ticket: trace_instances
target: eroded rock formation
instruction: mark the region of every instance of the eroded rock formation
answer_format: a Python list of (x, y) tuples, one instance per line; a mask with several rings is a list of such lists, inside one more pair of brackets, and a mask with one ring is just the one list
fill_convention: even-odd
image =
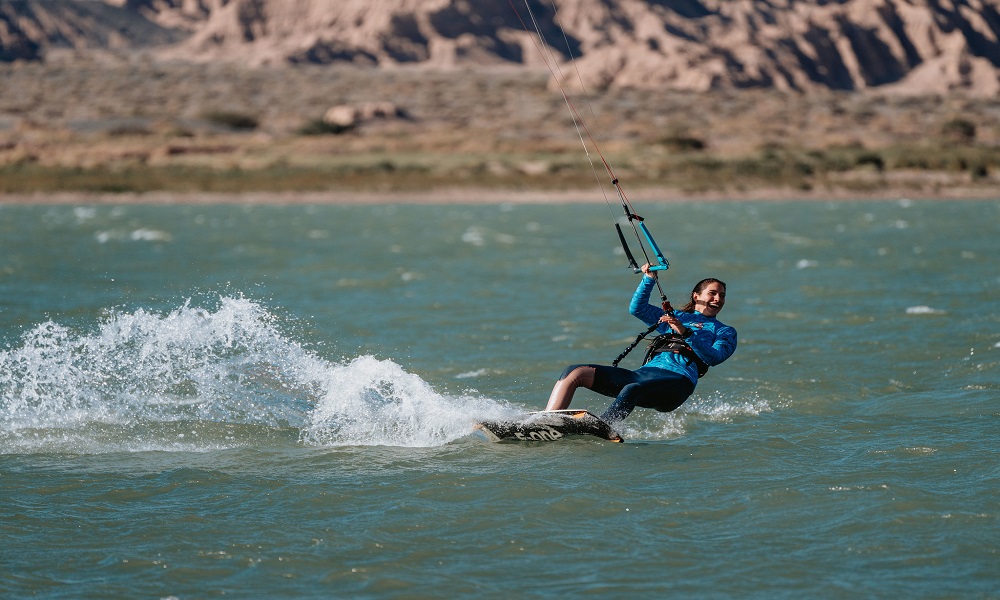
[[(159, 58), (189, 61), (229, 61), (247, 64), (345, 63), (387, 68), (413, 64), (436, 68), (482, 68), (502, 65), (540, 67), (547, 49), (561, 65), (573, 57), (578, 63), (566, 81), (594, 88), (621, 87), (692, 90), (770, 88), (801, 91), (882, 88), (908, 93), (946, 93), (957, 89), (988, 96), (1000, 92), (1000, 0), (849, 0), (806, 2), (795, 0), (514, 0), (196, 0), (4, 1), (0, 6), (0, 60), (40, 60), (48, 47), (137, 48), (155, 46)], [(536, 24), (543, 42), (536, 42)]]

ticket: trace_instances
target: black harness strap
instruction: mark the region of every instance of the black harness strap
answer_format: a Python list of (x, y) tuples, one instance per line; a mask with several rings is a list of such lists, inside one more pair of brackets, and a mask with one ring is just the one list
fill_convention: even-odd
[[(624, 350), (620, 354), (612, 363), (612, 367), (617, 367), (620, 362), (649, 334), (653, 332), (661, 323), (657, 322), (644, 332), (638, 335), (634, 341)], [(644, 361), (644, 364), (649, 361)]]
[[(662, 352), (671, 352), (679, 354), (693, 362), (697, 367), (699, 379), (709, 371), (709, 365), (702, 360), (679, 334), (672, 332), (667, 334), (662, 334), (650, 341), (641, 364), (645, 365)], [(612, 366), (616, 367), (646, 336), (654, 331), (661, 324), (658, 322), (642, 333), (613, 361)]]
[(672, 352), (681, 355), (693, 362), (697, 367), (699, 378), (703, 377), (709, 370), (709, 365), (699, 357), (682, 337), (674, 332), (659, 335), (650, 342), (643, 360), (643, 365), (645, 365), (658, 355), (664, 352)]

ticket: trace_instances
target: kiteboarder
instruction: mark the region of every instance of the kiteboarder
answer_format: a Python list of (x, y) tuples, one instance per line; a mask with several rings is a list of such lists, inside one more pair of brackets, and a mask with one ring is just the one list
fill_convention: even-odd
[(642, 366), (636, 370), (597, 364), (580, 364), (567, 367), (551, 392), (546, 411), (569, 408), (576, 388), (583, 387), (615, 399), (600, 417), (606, 422), (613, 423), (624, 420), (636, 406), (668, 412), (677, 408), (693, 393), (699, 377), (711, 366), (720, 364), (733, 354), (737, 345), (737, 331), (716, 318), (726, 302), (726, 284), (712, 277), (701, 281), (692, 289), (690, 301), (678, 311), (665, 302), (663, 308), (649, 303), (650, 295), (657, 282), (655, 272), (648, 263), (640, 267), (644, 274), (631, 300), (629, 311), (660, 334), (652, 343)]

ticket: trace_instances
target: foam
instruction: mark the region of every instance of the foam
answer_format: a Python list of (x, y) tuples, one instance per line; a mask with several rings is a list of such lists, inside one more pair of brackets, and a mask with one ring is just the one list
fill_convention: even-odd
[(469, 435), (474, 419), (502, 416), (516, 410), (501, 402), (474, 396), (453, 397), (437, 393), (428, 383), (393, 362), (364, 355), (343, 363), (331, 362), (307, 350), (280, 330), (277, 319), (263, 306), (246, 298), (221, 297), (211, 309), (186, 304), (167, 313), (110, 311), (91, 331), (77, 331), (50, 320), (24, 332), (18, 347), (0, 352), (0, 453), (26, 452), (203, 451), (259, 444), (435, 446)]

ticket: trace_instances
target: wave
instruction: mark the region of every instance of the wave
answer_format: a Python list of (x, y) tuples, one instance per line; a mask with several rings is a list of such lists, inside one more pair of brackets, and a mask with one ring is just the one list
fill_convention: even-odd
[(18, 347), (0, 351), (0, 454), (55, 452), (88, 453), (148, 451), (204, 451), (267, 444), (437, 446), (470, 434), (475, 419), (503, 417), (524, 411), (484, 397), (441, 395), (423, 380), (391, 361), (364, 355), (342, 363), (331, 362), (306, 349), (282, 333), (277, 318), (259, 303), (243, 298), (221, 297), (212, 309), (192, 306), (190, 301), (167, 313), (109, 311), (93, 331), (79, 332), (49, 320), (23, 333)]
[(731, 423), (747, 417), (756, 417), (773, 410), (772, 403), (777, 400), (769, 399), (768, 394), (746, 393), (735, 396), (726, 395), (710, 392), (696, 392), (695, 396), (687, 401), (675, 411), (663, 413), (638, 409), (624, 422), (617, 426), (619, 431), (626, 439), (663, 440), (675, 439), (688, 433), (694, 423), (703, 422)]

